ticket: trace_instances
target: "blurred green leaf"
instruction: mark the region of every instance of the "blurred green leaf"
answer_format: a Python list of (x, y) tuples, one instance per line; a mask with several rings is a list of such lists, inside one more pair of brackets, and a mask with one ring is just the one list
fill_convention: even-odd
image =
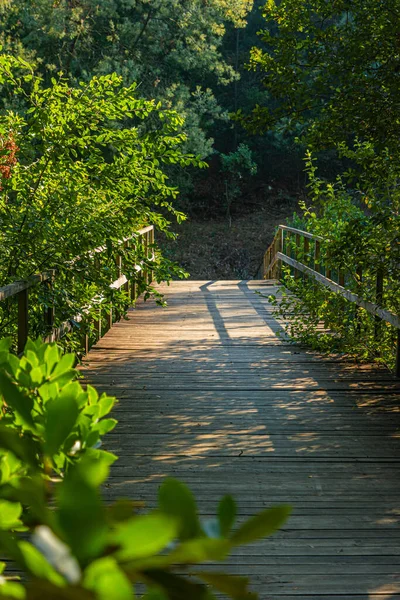
[(22, 507), (19, 503), (11, 502), (4, 500), (0, 499), (0, 529), (6, 530), (9, 529), (14, 529), (20, 525), (21, 525), (20, 517), (22, 512)]
[(75, 425), (79, 413), (77, 404), (74, 396), (67, 394), (61, 394), (57, 399), (51, 400), (46, 404), (45, 446), (45, 452), (50, 456), (57, 453)]
[(236, 515), (237, 510), (235, 501), (232, 496), (226, 495), (220, 500), (218, 507), (218, 517), (220, 528), (221, 535), (225, 537), (229, 534), (235, 521)]
[(169, 600), (167, 595), (161, 590), (156, 588), (152, 588), (147, 591), (143, 597), (142, 600)]
[(11, 380), (9, 376), (4, 371), (0, 371), (0, 391), (8, 405), (19, 414), (24, 423), (29, 427), (34, 428), (34, 422), (31, 413), (33, 406), (33, 399), (27, 395), (23, 394)]
[(38, 468), (38, 462), (37, 455), (40, 448), (38, 444), (34, 442), (29, 438), (25, 437), (21, 437), (17, 431), (13, 430), (10, 427), (0, 426), (0, 448), (11, 452), (25, 463), (31, 467)]
[(229, 596), (235, 599), (248, 598), (250, 599), (259, 597), (256, 595), (250, 595), (248, 590), (249, 578), (223, 573), (196, 571), (195, 575), (214, 587), (220, 592)]
[(27, 584), (27, 600), (42, 600), (46, 599), (57, 600), (96, 600), (94, 593), (79, 586), (60, 587), (46, 580), (35, 579)]
[(137, 503), (127, 498), (120, 498), (108, 507), (107, 511), (111, 521), (114, 522), (122, 522), (127, 520), (131, 518), (137, 509)]
[(186, 485), (173, 478), (167, 478), (162, 484), (159, 489), (158, 498), (160, 509), (166, 514), (176, 518), (180, 522), (179, 531), (179, 539), (186, 540), (202, 535), (202, 532), (197, 512), (196, 502), (192, 493)]
[(138, 570), (157, 568), (165, 568), (174, 565), (179, 564), (183, 565), (196, 564), (207, 561), (222, 561), (227, 557), (231, 549), (231, 545), (228, 540), (214, 539), (204, 537), (183, 542), (168, 554), (149, 557), (150, 558), (137, 560), (129, 564), (129, 569)]
[(130, 600), (134, 597), (133, 586), (125, 574), (119, 567), (115, 559), (111, 557), (104, 557), (90, 564), (85, 571), (83, 582), (84, 587), (94, 592), (99, 600)]
[(17, 481), (12, 483), (13, 485), (11, 489), (13, 497), (23, 504), (27, 509), (27, 514), (35, 520), (44, 523), (48, 522), (51, 514), (52, 514), (47, 505), (47, 492), (45, 482), (42, 476), (38, 475), (34, 477), (19, 477)]
[(0, 598), (3, 600), (24, 600), (26, 597), (26, 591), (24, 585), (16, 582), (8, 581), (4, 581), (6, 582), (0, 584)]
[(98, 431), (100, 435), (104, 435), (114, 429), (118, 422), (117, 420), (113, 419), (103, 419), (94, 425), (93, 428), (94, 430)]
[(291, 507), (287, 505), (282, 505), (265, 510), (249, 519), (243, 524), (239, 528), (231, 537), (232, 544), (237, 545), (250, 543), (270, 535), (280, 528), (284, 524), (291, 513)]
[(206, 587), (202, 584), (192, 582), (187, 579), (166, 571), (160, 570), (147, 570), (144, 573), (146, 579), (162, 587), (166, 592), (169, 600), (206, 600), (207, 594)]
[(176, 519), (159, 513), (149, 513), (151, 514), (135, 517), (116, 526), (116, 530), (111, 537), (111, 543), (120, 547), (117, 554), (118, 558), (125, 561), (131, 559), (151, 556), (161, 551), (172, 541), (177, 537), (178, 529)]
[[(91, 479), (90, 469), (94, 462), (82, 459), (81, 463), (70, 469), (64, 481), (57, 489), (58, 509), (56, 516), (59, 526), (63, 532), (63, 536), (80, 562), (85, 563), (91, 558), (98, 556), (104, 548), (107, 540), (107, 529), (105, 510), (101, 502), (97, 488), (87, 482)], [(86, 469), (86, 476), (81, 475)]]
[(19, 542), (19, 547), (24, 558), (26, 568), (29, 573), (40, 579), (45, 579), (57, 585), (63, 586), (66, 584), (65, 580), (51, 565), (36, 547), (28, 542), (24, 541)]

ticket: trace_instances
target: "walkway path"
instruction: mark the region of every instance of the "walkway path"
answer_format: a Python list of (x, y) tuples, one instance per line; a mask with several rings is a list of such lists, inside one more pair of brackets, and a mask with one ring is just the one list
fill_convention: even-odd
[(90, 351), (83, 368), (90, 382), (120, 399), (115, 415), (120, 422), (114, 433), (107, 436), (108, 446), (121, 457), (113, 469), (109, 498), (123, 495), (146, 500), (149, 507), (154, 506), (158, 484), (166, 475), (173, 475), (188, 483), (196, 495), (203, 515), (215, 514), (216, 502), (224, 493), (234, 493), (242, 516), (280, 502), (291, 503), (295, 511), (283, 530), (271, 538), (240, 551), (228, 560), (227, 571), (249, 574), (262, 600), (400, 600), (400, 384), (382, 370), (354, 366), (339, 359), (325, 359), (284, 343), (275, 336), (280, 327), (267, 300), (254, 293), (258, 289), (268, 294), (277, 289), (270, 282), (177, 282), (161, 288), (166, 295), (169, 307), (163, 311), (152, 302), (140, 303), (127, 320), (119, 323)]

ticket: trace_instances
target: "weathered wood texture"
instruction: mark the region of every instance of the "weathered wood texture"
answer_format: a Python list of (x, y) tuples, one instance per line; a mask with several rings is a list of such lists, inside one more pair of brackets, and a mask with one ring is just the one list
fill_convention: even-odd
[(236, 495), (240, 519), (274, 503), (291, 502), (294, 512), (284, 529), (271, 538), (238, 551), (225, 565), (230, 572), (249, 575), (262, 600), (391, 600), (400, 598), (400, 383), (382, 369), (355, 365), (337, 356), (328, 359), (292, 346), (276, 337), (281, 325), (274, 320), (271, 305), (254, 291), (275, 292), (271, 282), (188, 282), (163, 287), (169, 306), (163, 310), (151, 302), (139, 303), (128, 319), (115, 325), (88, 355), (82, 369), (87, 381), (120, 398), (114, 415), (120, 420), (115, 432), (107, 437), (106, 445), (121, 457), (112, 469), (111, 483), (105, 490), (106, 498), (129, 495), (146, 501), (149, 508), (155, 506), (158, 484), (169, 474), (187, 482), (196, 493), (202, 515), (214, 515), (218, 498), (228, 492)]

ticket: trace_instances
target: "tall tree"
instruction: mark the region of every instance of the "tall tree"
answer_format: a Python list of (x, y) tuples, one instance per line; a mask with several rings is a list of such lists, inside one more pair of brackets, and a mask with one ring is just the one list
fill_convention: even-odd
[(323, 0), (267, 0), (263, 13), (268, 25), (259, 35), (265, 48), (253, 48), (251, 65), (263, 73), (265, 86), (276, 101), (275, 106), (256, 106), (247, 123), (257, 131), (268, 129), (279, 121), (289, 128), (298, 123), (304, 124), (308, 142), (319, 148), (331, 146), (340, 141), (347, 141), (356, 138), (373, 140), (376, 147), (390, 146), (397, 149), (400, 130), (400, 95), (399, 91), (400, 75), (400, 0), (338, 0), (327, 2)]
[(122, 76), (125, 84), (138, 83), (138, 93), (144, 97), (161, 100), (166, 108), (175, 108), (186, 118), (186, 129), (190, 132), (187, 148), (205, 157), (211, 153), (212, 144), (207, 131), (214, 119), (226, 118), (210, 89), (203, 86), (203, 82), (227, 84), (236, 78), (235, 69), (222, 58), (221, 46), (227, 23), (232, 23), (237, 27), (243, 27), (248, 12), (253, 4), (251, 0), (122, 0), (10, 0), (10, 6), (0, 14), (0, 42), (7, 51), (22, 53), (36, 62), (46, 81), (61, 71), (73, 81), (89, 79), (93, 76), (115, 72)]

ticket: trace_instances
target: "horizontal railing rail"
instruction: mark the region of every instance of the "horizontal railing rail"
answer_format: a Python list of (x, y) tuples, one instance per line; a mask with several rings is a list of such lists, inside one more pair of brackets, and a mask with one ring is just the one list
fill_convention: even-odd
[[(397, 329), (396, 358), (395, 375), (400, 378), (400, 317), (392, 311), (386, 309), (380, 305), (383, 295), (384, 276), (381, 268), (377, 268), (375, 294), (376, 302), (369, 301), (347, 288), (345, 284), (345, 272), (340, 269), (336, 270), (338, 281), (334, 281), (332, 267), (329, 261), (329, 240), (325, 239), (320, 236), (291, 227), (280, 225), (273, 241), (265, 253), (257, 276), (263, 279), (280, 279), (282, 262), (294, 268), (294, 277), (298, 278), (301, 273), (315, 280), (335, 293), (341, 295), (349, 301), (362, 308), (377, 319), (388, 323)], [(289, 256), (285, 251), (288, 246), (288, 236), (292, 243), (296, 257)], [(302, 254), (313, 261), (313, 269), (299, 259)], [(328, 243), (327, 258), (321, 256), (321, 243)], [(358, 267), (357, 272), (358, 281), (362, 281), (362, 270)], [(312, 252), (310, 248), (310, 239), (314, 242)], [(325, 270), (325, 275), (320, 271)]]
[[(0, 288), (0, 302), (17, 296), (18, 307), (17, 316), (17, 352), (22, 353), (29, 335), (29, 289), (44, 284), (51, 287), (55, 279), (57, 272), (55, 268), (8, 284)], [(82, 321), (82, 314), (89, 314), (92, 308), (96, 308), (99, 316), (96, 320), (96, 334), (98, 340), (113, 325), (113, 308), (110, 308), (107, 317), (107, 328), (103, 332), (102, 323), (101, 306), (102, 296), (98, 295), (91, 300), (91, 304), (82, 308), (81, 313), (70, 318), (57, 327), (54, 327), (54, 308), (50, 307), (46, 309), (44, 316), (44, 325), (49, 332), (44, 339), (49, 342), (58, 340), (71, 331), (77, 323)], [(146, 261), (154, 258), (152, 247), (154, 243), (154, 226), (150, 224), (118, 242), (118, 246), (124, 245), (128, 246), (131, 241), (136, 238), (143, 238)], [(118, 278), (110, 284), (110, 288), (117, 289), (125, 288), (131, 302), (137, 299), (136, 279), (129, 281), (123, 273), (123, 255), (117, 255), (117, 268)], [(77, 257), (67, 264), (72, 267), (85, 257), (92, 258), (97, 254), (107, 250), (107, 245), (96, 248), (81, 256)], [(151, 284), (153, 272), (140, 264), (134, 266), (137, 272), (143, 272), (143, 277), (147, 284)], [(89, 335), (85, 333), (82, 343), (85, 354), (89, 349)]]

